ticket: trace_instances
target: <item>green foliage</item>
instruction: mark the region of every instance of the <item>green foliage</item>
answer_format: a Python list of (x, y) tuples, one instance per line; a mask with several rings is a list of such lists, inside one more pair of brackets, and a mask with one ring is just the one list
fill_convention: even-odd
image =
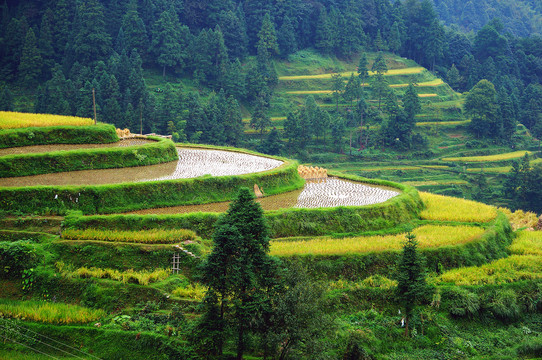
[(12, 278), (14, 279), (19, 278), (28, 270), (37, 266), (43, 258), (40, 258), (43, 254), (40, 248), (36, 247), (35, 243), (25, 240), (19, 240), (21, 241), (9, 242), (0, 242), (0, 276), (3, 278)]
[(480, 309), (480, 299), (478, 295), (469, 291), (466, 289), (458, 287), (451, 287), (445, 294), (446, 299), (447, 298), (448, 302), (447, 306), (450, 313), (455, 316), (462, 317), (469, 317), (471, 318), (477, 316)]
[(115, 127), (111, 125), (101, 124), (93, 126), (61, 126), (39, 127), (26, 128), (6, 129), (0, 130), (0, 148), (6, 148), (24, 146), (40, 145), (59, 144), (87, 144), (110, 143), (118, 141), (118, 137), (115, 131)]
[(83, 149), (77, 150), (4, 156), (0, 158), (0, 177), (24, 176), (69, 171), (126, 167), (148, 165), (177, 160), (178, 158), (176, 148), (170, 140), (160, 139), (156, 139), (156, 142), (139, 146), (132, 146), (121, 148)]
[(471, 89), (467, 95), (465, 101), (465, 114), (471, 118), (470, 129), (477, 137), (501, 137), (501, 129), (502, 119), (499, 119), (498, 112), (497, 93), (492, 83), (486, 80), (482, 80)]

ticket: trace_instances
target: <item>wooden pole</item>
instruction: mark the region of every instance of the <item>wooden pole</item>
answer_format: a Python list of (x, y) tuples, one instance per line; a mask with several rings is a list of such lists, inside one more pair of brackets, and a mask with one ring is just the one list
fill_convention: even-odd
[(95, 90), (94, 88), (92, 89), (93, 101), (94, 118), (94, 122), (96, 126), (97, 123), (96, 109), (95, 94)]
[(142, 105), (140, 102), (140, 135), (142, 135)]

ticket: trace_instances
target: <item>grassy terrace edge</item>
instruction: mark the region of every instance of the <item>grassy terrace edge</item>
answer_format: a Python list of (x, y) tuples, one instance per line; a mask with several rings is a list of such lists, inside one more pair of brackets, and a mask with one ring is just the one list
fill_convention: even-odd
[[(352, 207), (344, 207), (309, 209), (287, 209), (265, 212), (273, 237), (308, 236), (324, 235), (331, 233), (346, 233), (376, 230), (390, 228), (417, 218), (424, 205), (415, 187), (382, 180), (369, 179), (330, 173), (344, 179), (353, 180), (375, 185), (392, 187), (401, 191), (399, 195), (380, 204)], [(138, 230), (157, 228), (180, 228), (193, 230), (201, 237), (208, 238), (212, 235), (214, 224), (219, 217), (219, 213), (209, 213), (197, 212), (195, 213), (168, 215), (142, 215), (128, 214), (82, 216), (75, 213), (67, 216), (63, 223), (63, 227), (80, 229), (91, 228), (125, 230)], [(300, 177), (297, 173), (297, 161), (290, 164), (285, 164), (289, 170), (292, 166), (295, 174), (290, 174), (291, 178)], [(221, 177), (202, 179), (193, 179), (204, 184), (214, 181), (220, 181)], [(229, 192), (232, 196), (236, 194), (237, 187), (232, 176)], [(293, 185), (298, 184), (296, 180)], [(270, 190), (269, 185), (266, 189)]]
[[(511, 227), (504, 213), (499, 213), (496, 219), (494, 219), (484, 233), (479, 236), (476, 240), (462, 244), (420, 249), (426, 260), (426, 267), (432, 271), (439, 271), (466, 266), (478, 266), (510, 255), (507, 248), (513, 241), (513, 233)], [(301, 263), (312, 273), (334, 279), (342, 278), (355, 281), (375, 274), (387, 276), (394, 271), (401, 254), (400, 250), (372, 252), (344, 255), (300, 255), (280, 257), (288, 263)]]
[[(239, 187), (247, 187), (251, 188), (256, 184), (264, 188), (267, 194), (276, 194), (299, 189), (304, 185), (304, 181), (297, 172), (298, 163), (292, 160), (264, 155), (239, 149), (201, 146), (184, 144), (183, 147), (209, 148), (225, 150), (262, 156), (284, 161), (283, 165), (268, 171), (235, 176), (212, 177), (208, 176), (186, 179), (85, 186), (43, 186), (21, 187), (0, 187), (0, 209), (9, 212), (18, 211), (24, 213), (49, 214), (64, 214), (69, 210), (78, 210), (86, 214), (106, 214), (160, 207), (209, 203), (225, 201), (233, 199)], [(176, 147), (168, 140), (157, 143), (167, 145), (167, 150), (172, 149), (177, 159)], [(127, 147), (129, 155), (133, 152), (133, 147)], [(138, 151), (143, 147), (137, 147)]]
[(155, 142), (149, 144), (121, 147), (59, 151), (42, 153), (9, 155), (0, 157), (0, 177), (14, 177), (72, 171), (130, 167), (163, 163), (178, 160), (176, 148), (171, 140), (157, 137), (147, 137)]
[(68, 126), (34, 127), (6, 129), (0, 129), (0, 148), (20, 147), (38, 145), (61, 144), (89, 144), (112, 143), (119, 140), (114, 125), (99, 123), (97, 125), (81, 126)]

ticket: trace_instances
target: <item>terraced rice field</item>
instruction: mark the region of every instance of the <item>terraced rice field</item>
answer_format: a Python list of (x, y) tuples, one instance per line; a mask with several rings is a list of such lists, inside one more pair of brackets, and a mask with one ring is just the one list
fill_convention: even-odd
[(75, 126), (90, 125), (95, 124), (93, 120), (89, 118), (43, 114), (38, 114), (14, 112), (10, 112), (0, 111), (0, 129), (34, 127), (55, 126), (68, 125)]
[(427, 220), (448, 221), (471, 222), (487, 222), (493, 220), (497, 215), (497, 210), (495, 207), (474, 201), (445, 196), (420, 192), (420, 196), (426, 207), (421, 214), (421, 218)]
[(29, 146), (8, 148), (0, 149), (0, 156), (36, 153), (41, 153), (59, 151), (65, 151), (83, 149), (108, 148), (109, 147), (123, 147), (143, 145), (156, 141), (137, 138), (132, 139), (124, 139), (114, 143), (104, 144), (66, 144), (44, 145)]
[(483, 156), (459, 157), (455, 157), (443, 158), (442, 161), (459, 162), (493, 162), (510, 160), (517, 159), (523, 157), (526, 153), (530, 155), (533, 152), (529, 151), (517, 151), (513, 152), (493, 155)]
[[(383, 202), (398, 195), (399, 191), (389, 188), (381, 187), (344, 180), (336, 178), (330, 178), (317, 181), (307, 181), (303, 190), (299, 190), (257, 199), (256, 201), (260, 203), (263, 209), (268, 211), (289, 208), (311, 208), (326, 207), (349, 206), (361, 206), (379, 203)], [(192, 205), (141, 210), (130, 212), (136, 214), (165, 214), (199, 212), (225, 212), (228, 208), (230, 202), (211, 203), (213, 204)]]
[[(386, 251), (400, 251), (405, 238), (405, 233), (401, 234), (378, 236), (367, 236), (337, 239), (326, 237), (315, 238), (310, 240), (290, 241), (271, 241), (271, 254), (279, 256), (310, 255), (340, 255)], [(482, 228), (471, 226), (459, 226), (425, 225), (418, 228), (414, 229), (413, 234), (415, 234), (420, 248), (427, 248), (463, 244), (477, 239), (484, 231)]]
[(228, 151), (196, 149), (178, 148), (179, 161), (155, 165), (116, 169), (90, 170), (58, 173), (0, 179), (0, 186), (13, 187), (43, 185), (91, 185), (132, 182), (181, 179), (202, 176), (208, 174), (214, 176), (239, 175), (270, 170), (282, 165), (283, 161), (253, 155)]
[(175, 171), (169, 175), (150, 179), (151, 181), (162, 180), (167, 180), (198, 177), (203, 175), (220, 176), (225, 176), (240, 175), (259, 172), (266, 171), (276, 168), (283, 164), (282, 161), (264, 157), (247, 154), (228, 151), (178, 148), (179, 159)]
[[(287, 81), (304, 80), (327, 79), (331, 79), (335, 73), (329, 73), (325, 74), (307, 75), (285, 76), (280, 76), (278, 81)], [(409, 67), (411, 68), (393, 69), (389, 70), (384, 74), (385, 76), (406, 75), (417, 74), (422, 73), (425, 69), (422, 67)], [(339, 74), (344, 77), (349, 77), (354, 72), (343, 72)], [(374, 75), (374, 72), (369, 71), (369, 75)]]
[[(294, 90), (292, 91), (285, 91), (286, 94), (300, 95), (321, 94), (332, 94), (334, 90)], [(439, 86), (445, 84), (441, 79), (435, 79), (430, 81), (417, 83), (416, 86), (419, 87), (432, 87)], [(401, 84), (392, 84), (388, 86), (391, 88), (404, 88), (409, 86), (408, 82)], [(419, 94), (418, 97), (436, 97), (438, 94)], [(368, 86), (366, 83), (362, 86)]]

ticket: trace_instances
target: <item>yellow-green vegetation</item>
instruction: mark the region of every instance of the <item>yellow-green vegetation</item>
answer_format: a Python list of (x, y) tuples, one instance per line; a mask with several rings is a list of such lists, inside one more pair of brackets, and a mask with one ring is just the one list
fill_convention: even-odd
[[(271, 243), (271, 254), (277, 256), (310, 255), (337, 255), (374, 252), (391, 251), (397, 251), (401, 249), (406, 234), (402, 233), (401, 234), (377, 236), (367, 236), (337, 239), (326, 237), (317, 238), (305, 241), (275, 241)], [(482, 228), (469, 226), (424, 225), (413, 230), (419, 243), (419, 248), (430, 248), (463, 244), (474, 240), (480, 236), (484, 231)]]
[(418, 122), (417, 121), (416, 126), (454, 126), (465, 125), (471, 122), (470, 120), (463, 120), (461, 121), (450, 121), (430, 122)]
[[(325, 74), (308, 75), (286, 76), (280, 76), (278, 81), (306, 80), (325, 79), (331, 79), (335, 73), (327, 73)], [(406, 75), (417, 74), (422, 73), (425, 69), (422, 67), (409, 67), (411, 68), (392, 69), (388, 70), (384, 75), (390, 76), (399, 75)], [(351, 72), (343, 72), (339, 74), (344, 77), (349, 77), (350, 75), (356, 73), (349, 71)], [(375, 73), (369, 70), (369, 75), (374, 75)], [(344, 79), (347, 80), (348, 78)]]
[(486, 265), (461, 268), (448, 271), (433, 280), (436, 284), (447, 283), (458, 285), (471, 285), (500, 284), (509, 283), (524, 280), (542, 279), (542, 257), (534, 255), (512, 255), (510, 257), (498, 260)]
[(58, 324), (69, 324), (86, 323), (100, 319), (107, 314), (101, 309), (91, 309), (76, 305), (60, 303), (53, 303), (37, 301), (26, 301), (22, 302), (10, 300), (0, 299), (0, 317), (15, 318), (28, 321), (33, 321)]
[(170, 271), (166, 269), (157, 269), (153, 271), (135, 271), (132, 269), (122, 271), (114, 269), (105, 268), (105, 269), (93, 267), (90, 268), (82, 267), (72, 271), (68, 269), (64, 270), (64, 264), (60, 262), (56, 264), (56, 265), (62, 275), (69, 278), (73, 277), (84, 278), (90, 278), (109, 279), (122, 282), (123, 283), (133, 283), (142, 285), (146, 285), (164, 280), (170, 275)]
[(177, 288), (177, 289), (173, 290), (172, 294), (181, 298), (186, 298), (196, 300), (202, 300), (207, 290), (206, 286), (203, 286), (198, 283), (194, 283), (187, 286)]
[(0, 129), (2, 129), (32, 127), (40, 127), (66, 125), (77, 126), (91, 125), (95, 122), (89, 118), (43, 114), (38, 114), (14, 112), (10, 112), (0, 111)]
[(443, 158), (442, 161), (461, 162), (493, 162), (511, 160), (523, 157), (526, 153), (531, 154), (533, 153), (530, 151), (516, 151), (514, 152), (499, 154), (484, 156), (458, 157)]
[(384, 276), (376, 274), (378, 275), (372, 275), (358, 282), (349, 281), (344, 279), (340, 279), (332, 282), (328, 285), (330, 290), (339, 289), (343, 290), (348, 289), (352, 290), (358, 288), (379, 288), (385, 290), (389, 290), (394, 288), (398, 285), (396, 280), (392, 280)]
[(502, 212), (506, 215), (512, 226), (514, 230), (522, 228), (535, 228), (538, 223), (538, 217), (536, 213), (528, 211), (526, 212), (520, 209), (513, 212), (510, 209), (501, 207), (497, 209)]
[[(496, 173), (507, 173), (511, 171), (512, 170), (512, 166), (504, 166), (500, 167), (495, 167), (475, 168), (470, 168), (466, 170), (469, 172), (473, 172), (473, 173), (477, 172)], [(530, 165), (532, 165), (542, 163), (542, 158), (538, 158), (531, 161), (530, 160)]]
[[(421, 82), (414, 84), (418, 87), (428, 87), (439, 86), (445, 84), (442, 79), (438, 78), (429, 81)], [(410, 85), (408, 83), (405, 83), (401, 84), (394, 84), (388, 85), (392, 88), (402, 88), (407, 87)]]
[(420, 192), (420, 196), (426, 207), (421, 213), (421, 218), (427, 220), (451, 221), (466, 222), (487, 222), (493, 220), (497, 215), (497, 210), (495, 207), (474, 201), (445, 196)]
[(510, 249), (513, 254), (524, 255), (534, 255), (539, 256), (538, 262), (542, 264), (542, 231), (521, 231), (510, 247)]
[(102, 230), (91, 228), (82, 230), (74, 229), (65, 229), (62, 233), (62, 238), (72, 240), (92, 240), (118, 242), (128, 242), (152, 244), (158, 244), (177, 243), (188, 240), (193, 240), (196, 238), (196, 234), (192, 230), (178, 229), (167, 229), (169, 230), (153, 229), (138, 231)]

